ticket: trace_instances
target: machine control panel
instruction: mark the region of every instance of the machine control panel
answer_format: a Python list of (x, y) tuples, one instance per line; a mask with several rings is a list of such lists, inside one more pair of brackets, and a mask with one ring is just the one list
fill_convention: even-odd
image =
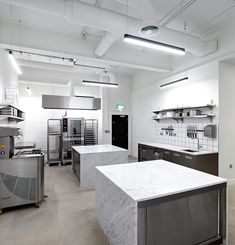
[(5, 152), (6, 148), (6, 146), (1, 144), (0, 147), (0, 156), (2, 156), (6, 154), (6, 150)]
[(7, 149), (6, 148), (6, 146), (4, 145), (0, 145), (0, 151)]
[(68, 119), (67, 118), (63, 118), (63, 132), (67, 132), (68, 130)]

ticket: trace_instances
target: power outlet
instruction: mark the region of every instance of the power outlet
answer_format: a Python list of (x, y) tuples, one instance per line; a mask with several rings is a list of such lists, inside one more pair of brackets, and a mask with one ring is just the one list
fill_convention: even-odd
[(229, 164), (229, 168), (232, 169), (233, 167), (233, 165), (231, 164)]

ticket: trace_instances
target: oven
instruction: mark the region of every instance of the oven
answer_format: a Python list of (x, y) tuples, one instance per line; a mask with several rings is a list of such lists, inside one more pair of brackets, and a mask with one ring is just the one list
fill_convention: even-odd
[(63, 121), (62, 127), (63, 127), (62, 145), (63, 149), (63, 156), (62, 163), (71, 162), (71, 154), (72, 146), (77, 145), (84, 145), (84, 129), (85, 127), (84, 122), (85, 122), (84, 118), (77, 118), (67, 117), (63, 117), (62, 121)]

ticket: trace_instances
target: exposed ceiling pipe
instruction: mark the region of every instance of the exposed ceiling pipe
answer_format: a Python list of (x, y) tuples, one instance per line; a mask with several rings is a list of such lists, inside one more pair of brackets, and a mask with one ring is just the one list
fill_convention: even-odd
[[(101, 8), (79, 1), (66, 0), (65, 2), (58, 1), (56, 7), (52, 4), (48, 5), (46, 0), (38, 1), (24, 0), (20, 1), (16, 0), (0, 0), (2, 2), (19, 6), (25, 8), (31, 9), (64, 18), (68, 21), (97, 29), (103, 30), (107, 32), (105, 36), (101, 41), (95, 50), (95, 55), (98, 57), (102, 57), (114, 42), (123, 37), (124, 33), (138, 34), (140, 29), (143, 27), (143, 23), (140, 19), (129, 17), (127, 22), (127, 16), (119, 13)], [(160, 31), (155, 40), (158, 41), (172, 44), (178, 46), (184, 47), (189, 52), (198, 56), (204, 56), (216, 51), (218, 48), (217, 40), (206, 42), (196, 37), (186, 34), (164, 27), (159, 26)]]
[[(105, 35), (96, 48), (94, 52), (97, 57), (102, 57), (112, 45), (121, 38), (122, 38), (125, 32), (131, 33), (138, 34), (143, 26), (143, 21), (139, 19), (131, 17), (126, 16), (121, 14), (93, 6), (94, 5), (85, 4), (81, 2), (74, 2), (71, 0), (67, 0), (65, 3), (65, 14), (66, 18), (73, 22), (107, 31), (106, 35)], [(204, 56), (218, 50), (218, 44), (216, 40), (206, 42), (196, 37), (177, 31), (164, 27), (159, 27), (160, 30), (157, 36), (157, 41), (168, 43), (172, 41), (174, 45), (184, 47), (186, 51), (198, 56)]]

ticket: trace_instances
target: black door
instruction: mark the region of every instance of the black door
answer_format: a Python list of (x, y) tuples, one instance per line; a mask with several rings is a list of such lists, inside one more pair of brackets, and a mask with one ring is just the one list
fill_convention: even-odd
[(113, 145), (126, 149), (128, 149), (128, 115), (112, 115), (112, 145)]

